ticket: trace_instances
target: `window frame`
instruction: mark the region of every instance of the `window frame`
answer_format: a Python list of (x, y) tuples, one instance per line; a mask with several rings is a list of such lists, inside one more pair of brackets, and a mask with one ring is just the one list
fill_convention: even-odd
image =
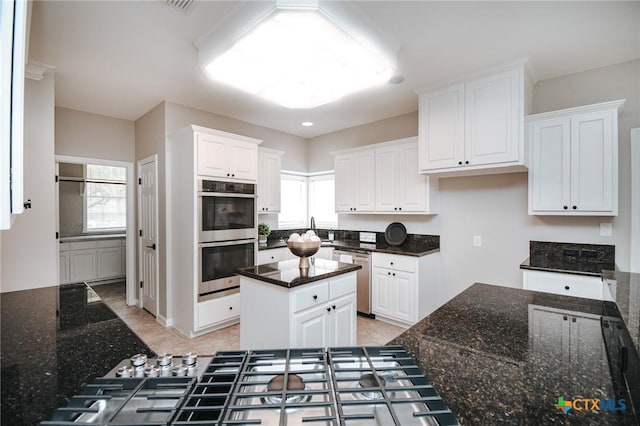
[[(316, 227), (320, 228), (333, 229), (338, 227), (338, 215), (335, 211), (335, 171), (331, 170), (332, 171), (316, 172), (318, 173), (309, 174), (307, 178), (307, 212), (309, 216), (315, 216)], [(311, 190), (313, 181), (325, 181), (331, 179), (334, 183), (334, 207), (335, 221), (327, 221), (319, 220), (317, 216), (313, 214), (311, 207), (312, 199), (313, 195)]]
[[(83, 173), (84, 177), (83, 188), (83, 233), (98, 233), (111, 232), (126, 231), (127, 227), (127, 216), (128, 214), (127, 209), (128, 197), (126, 191), (127, 187), (126, 174), (126, 168), (121, 166), (107, 166), (110, 167), (117, 167), (125, 169), (125, 180), (112, 180), (91, 178), (87, 178), (88, 174), (88, 166), (92, 166), (92, 163), (83, 164)], [(120, 185), (124, 185), (125, 187), (124, 202), (125, 200), (124, 219), (125, 221), (122, 227), (113, 227), (89, 228), (88, 223), (88, 195), (87, 184), (91, 183), (107, 184)], [(101, 164), (94, 164), (98, 166), (106, 166)]]
[[(297, 172), (282, 170), (280, 174), (281, 190), (282, 192), (282, 182), (285, 178), (289, 180), (304, 182), (304, 216), (303, 220), (297, 221), (291, 221), (281, 220), (282, 212), (282, 206), (280, 214), (278, 212), (278, 229), (292, 229), (303, 228), (307, 226), (309, 221), (308, 214), (308, 179), (306, 174)], [(281, 195), (281, 204), (284, 198)]]

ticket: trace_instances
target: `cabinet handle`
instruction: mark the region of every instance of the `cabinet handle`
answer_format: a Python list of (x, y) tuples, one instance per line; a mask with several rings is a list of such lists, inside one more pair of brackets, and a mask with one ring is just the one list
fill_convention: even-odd
[(390, 262), (390, 265), (394, 265), (394, 263), (392, 262)]
[(564, 286), (565, 290), (569, 290), (571, 288), (567, 285)]
[(392, 273), (392, 276), (396, 276), (396, 274), (394, 273)]
[(227, 177), (231, 176), (230, 175), (230, 173), (227, 173)]
[(575, 205), (571, 207), (573, 208), (572, 209), (576, 210), (577, 208), (577, 206)]
[(313, 295), (313, 300), (317, 300), (318, 296), (317, 295)]
[(465, 161), (465, 165), (466, 163), (468, 166), (469, 162), (470, 161)]
[(234, 307), (229, 307), (229, 310), (232, 310), (233, 308)]
[(399, 209), (397, 207), (393, 207), (395, 208), (393, 209), (397, 211)]
[(400, 207), (397, 209), (401, 211), (403, 209)]
[(566, 320), (569, 318), (567, 316), (563, 316), (563, 320), (567, 321)]
[(271, 256), (272, 261), (274, 258), (274, 256)]
[(332, 305), (332, 309), (335, 310), (336, 309), (336, 305)]
[(462, 165), (462, 161), (459, 161), (458, 164), (461, 165)]
[(267, 208), (264, 209), (268, 211), (268, 206)]
[(326, 308), (327, 312), (330, 312), (332, 310), (330, 309), (332, 308), (328, 307)]
[(569, 207), (565, 205), (564, 207), (563, 205), (563, 209), (567, 210), (568, 208)]
[(391, 272), (388, 272), (388, 275), (391, 275)]
[(572, 319), (572, 322), (576, 323), (574, 322), (576, 322), (576, 318), (574, 316)]

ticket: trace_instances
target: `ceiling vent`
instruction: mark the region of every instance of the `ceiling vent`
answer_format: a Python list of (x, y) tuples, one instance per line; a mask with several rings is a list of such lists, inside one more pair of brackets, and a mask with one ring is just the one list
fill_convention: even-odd
[(165, 0), (167, 5), (180, 10), (185, 11), (192, 5), (193, 1), (194, 0)]

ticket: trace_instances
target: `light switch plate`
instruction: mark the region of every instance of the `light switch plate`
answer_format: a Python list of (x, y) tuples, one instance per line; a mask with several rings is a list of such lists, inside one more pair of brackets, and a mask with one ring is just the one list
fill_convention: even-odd
[(600, 223), (600, 236), (602, 236), (607, 237), (612, 236), (612, 224), (610, 223)]
[(376, 233), (370, 232), (360, 232), (359, 235), (360, 242), (372, 243), (376, 243)]

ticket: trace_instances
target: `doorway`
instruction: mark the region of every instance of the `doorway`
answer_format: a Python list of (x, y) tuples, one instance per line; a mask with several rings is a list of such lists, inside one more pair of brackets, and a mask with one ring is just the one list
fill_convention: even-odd
[(158, 201), (157, 178), (157, 154), (138, 161), (138, 229), (140, 284), (139, 306), (148, 311), (157, 318), (159, 300), (158, 296), (159, 284), (158, 279), (159, 275), (158, 246)]
[[(128, 305), (136, 304), (135, 231), (134, 177), (133, 163), (62, 155), (55, 155), (56, 171), (61, 163), (70, 171), (60, 170), (60, 174), (69, 174), (63, 181), (72, 188), (65, 195), (76, 193), (77, 197), (72, 200), (60, 200), (60, 187), (56, 193), (58, 208), (57, 215), (63, 207), (72, 209), (64, 214), (75, 219), (67, 221), (61, 228), (61, 219), (58, 220), (58, 237), (76, 240), (68, 253), (60, 252), (60, 262), (58, 272), (58, 280), (68, 272), (67, 280), (84, 281), (98, 281), (100, 276), (126, 276), (126, 301)], [(108, 229), (113, 220), (119, 221), (117, 233), (124, 234), (125, 238), (122, 247), (112, 246), (113, 240), (106, 241), (100, 244), (96, 243), (95, 253), (91, 253), (91, 248), (83, 246), (83, 237), (93, 241), (97, 235), (108, 234), (115, 231)], [(78, 269), (71, 268), (73, 261), (64, 257), (77, 258)], [(116, 209), (120, 213), (114, 214), (114, 204), (126, 205)], [(115, 172), (117, 176), (99, 174)], [(126, 190), (118, 191), (117, 186)], [(88, 176), (96, 172), (97, 176)], [(62, 183), (59, 176), (58, 185)]]

